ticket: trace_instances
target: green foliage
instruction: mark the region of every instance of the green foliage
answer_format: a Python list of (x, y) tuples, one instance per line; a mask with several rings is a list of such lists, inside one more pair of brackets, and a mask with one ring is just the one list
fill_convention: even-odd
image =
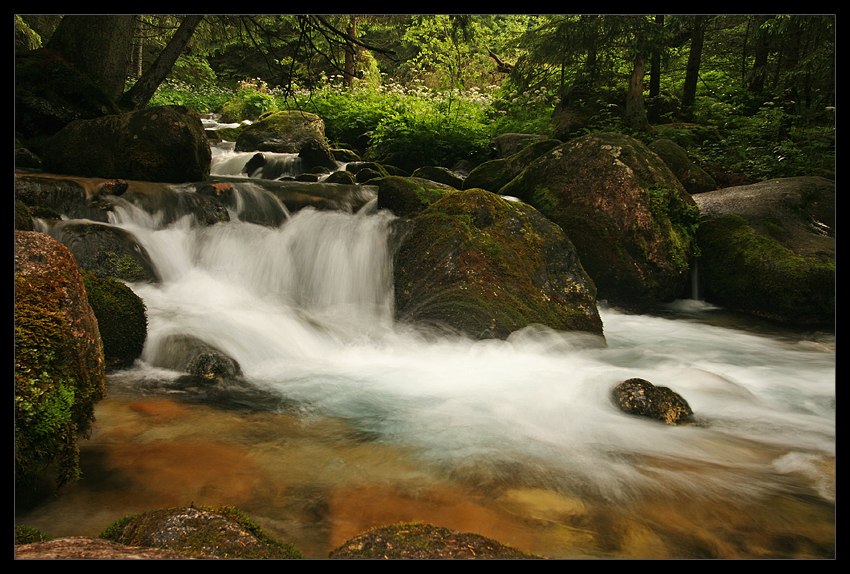
[(38, 529), (26, 526), (15, 526), (15, 545), (28, 544), (38, 542), (48, 541), (52, 538), (42, 533)]
[(149, 107), (164, 105), (181, 105), (192, 109), (201, 114), (206, 114), (219, 112), (224, 104), (234, 97), (234, 91), (228, 89), (206, 84), (198, 86), (175, 80), (169, 80), (160, 85), (157, 91), (148, 103)]
[(552, 91), (545, 87), (540, 87), (523, 91), (504, 87), (495, 91), (492, 104), (486, 111), (487, 115), (491, 122), (491, 128), (494, 133), (520, 133), (545, 134), (550, 131), (551, 116), (557, 100)]
[(240, 122), (246, 120), (256, 120), (265, 113), (278, 110), (277, 102), (274, 95), (264, 81), (255, 79), (241, 82), (233, 98), (223, 104), (220, 111), (225, 121), (230, 122)]

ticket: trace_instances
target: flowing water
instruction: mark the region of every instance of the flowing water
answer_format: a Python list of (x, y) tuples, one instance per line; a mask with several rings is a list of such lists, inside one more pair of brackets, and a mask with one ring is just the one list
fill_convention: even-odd
[[(245, 223), (236, 212), (231, 222), (201, 229), (187, 217), (167, 225), (129, 205), (116, 210), (113, 224), (131, 231), (150, 253), (162, 278), (161, 284), (131, 284), (147, 305), (150, 337), (136, 367), (109, 376), (109, 397), (98, 406), (95, 433), (81, 444), (84, 479), (56, 493), (39, 492), (19, 504), (16, 520), (55, 535), (96, 535), (110, 522), (131, 513), (174, 505), (236, 505), (278, 537), (318, 559), (361, 531), (388, 523), (419, 520), (491, 537), (519, 548), (554, 558), (821, 558), (835, 555), (835, 334), (781, 329), (736, 316), (699, 301), (683, 301), (650, 315), (629, 315), (601, 306), (607, 346), (589, 345), (586, 337), (535, 327), (516, 332), (508, 341), (476, 341), (427, 332), (393, 320), (388, 227), (394, 217), (370, 204), (356, 212), (305, 209), (289, 215), (279, 228)], [(192, 394), (167, 385), (182, 374), (166, 368), (163, 356), (175, 336), (193, 336), (238, 361), (250, 391), (218, 389)], [(695, 425), (674, 427), (621, 413), (610, 400), (611, 387), (634, 376), (671, 388), (687, 399), (698, 419)]]

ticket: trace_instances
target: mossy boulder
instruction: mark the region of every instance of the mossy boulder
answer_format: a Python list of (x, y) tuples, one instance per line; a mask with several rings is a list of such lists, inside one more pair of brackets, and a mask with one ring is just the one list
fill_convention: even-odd
[(432, 203), (445, 195), (451, 188), (440, 186), (432, 181), (396, 176), (387, 176), (370, 180), (369, 184), (378, 188), (377, 207), (381, 209), (387, 209), (391, 211), (397, 216), (406, 217), (420, 212)]
[(96, 317), (88, 300), (83, 280), (72, 255), (63, 245), (43, 233), (15, 231), (15, 479), (23, 485), (47, 473), (54, 475), (57, 484), (62, 485), (80, 476), (78, 437), (87, 435), (94, 420), (94, 407), (105, 395), (105, 369), (103, 348)]
[(192, 506), (151, 511), (125, 518), (110, 526), (101, 534), (101, 538), (131, 547), (158, 548), (172, 550), (186, 555), (200, 558), (277, 559), (297, 559), (304, 558), (303, 554), (294, 546), (280, 542), (263, 531), (255, 522), (242, 512), (232, 507), (209, 508)]
[(427, 179), (439, 183), (458, 189), (463, 189), (464, 179), (447, 168), (439, 166), (424, 166), (414, 170), (412, 177)]
[(473, 169), (464, 181), (463, 188), (467, 189), (476, 188), (486, 189), (490, 191), (497, 192), (514, 178), (523, 172), (532, 162), (545, 153), (563, 144), (559, 140), (551, 139), (536, 139), (520, 151), (506, 158), (495, 159), (484, 163)]
[(801, 256), (784, 247), (777, 241), (758, 233), (742, 216), (726, 215), (708, 219), (700, 224), (699, 235), (701, 254), (699, 262), (699, 276), (705, 299), (728, 308), (781, 322), (797, 324), (832, 324), (835, 320), (835, 261), (826, 258)]
[(717, 189), (717, 185), (711, 176), (703, 169), (691, 160), (686, 151), (680, 146), (671, 140), (667, 139), (659, 139), (649, 144), (650, 149), (658, 154), (682, 184), (687, 192), (693, 194), (707, 192)]
[(630, 311), (643, 312), (660, 302), (680, 297), (688, 281), (690, 265), (696, 249), (695, 234), (699, 219), (699, 210), (693, 199), (662, 160), (643, 143), (627, 135), (610, 133), (597, 133), (574, 139), (551, 150), (534, 161), (525, 171), (499, 190), (499, 194), (516, 197), (533, 206), (564, 230), (576, 248), (584, 268), (596, 284), (599, 299)]
[(533, 324), (541, 324), (557, 330), (589, 332), (602, 335), (602, 325), (596, 305), (594, 284), (584, 271), (574, 247), (562, 230), (529, 205), (506, 200), (486, 190), (474, 189), (448, 193), (431, 204), (418, 215), (397, 225), (394, 241), (399, 245), (394, 260), (395, 309), (399, 321), (431, 325), (475, 338), (506, 338), (510, 333)]
[(242, 128), (235, 144), (235, 150), (244, 152), (257, 151), (265, 151), (279, 153), (299, 153), (306, 143), (316, 141), (325, 142), (325, 132), (323, 120), (315, 114), (301, 111), (300, 110), (270, 112), (261, 116), (259, 120)]
[(700, 248), (699, 275), (705, 299), (723, 306), (782, 322), (804, 324), (832, 324), (835, 318), (835, 183), (822, 177), (799, 177), (770, 180), (756, 184), (723, 189), (695, 196), (703, 215), (698, 236)]
[(44, 172), (110, 179), (114, 178), (158, 182), (180, 183), (203, 180), (210, 174), (211, 152), (199, 115), (195, 111), (183, 106), (158, 106), (124, 114), (116, 114), (89, 120), (77, 120), (67, 125), (45, 143), (42, 155)]
[(147, 334), (147, 317), (145, 303), (124, 283), (110, 277), (98, 277), (87, 271), (81, 271), (86, 289), (88, 300), (97, 319), (103, 346), (106, 370), (128, 367), (141, 355)]
[(541, 557), (516, 549), (480, 535), (453, 530), (424, 523), (400, 523), (369, 530), (346, 542), (330, 553), (329, 558), (336, 559), (540, 559)]
[(91, 272), (100, 277), (110, 277), (131, 282), (141, 281), (158, 282), (159, 278), (155, 267), (147, 252), (131, 233), (123, 229), (106, 224), (73, 220), (69, 221), (53, 222), (49, 227), (48, 233), (68, 248), (75, 258), (80, 268)]

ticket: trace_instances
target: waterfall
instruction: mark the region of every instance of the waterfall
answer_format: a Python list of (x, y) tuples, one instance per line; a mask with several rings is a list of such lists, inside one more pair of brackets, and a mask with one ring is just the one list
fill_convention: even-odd
[[(118, 211), (114, 223), (133, 233), (148, 251), (164, 280), (159, 284), (131, 284), (149, 309), (149, 338), (136, 375), (157, 364), (156, 352), (169, 336), (192, 336), (236, 359), (249, 383), (300, 405), (301, 412), (342, 419), (359, 430), (414, 450), (424, 463), (471, 481), (520, 481), (562, 491), (619, 500), (664, 487), (695, 496), (709, 492), (748, 497), (777, 485), (787, 468), (812, 473), (817, 481), (830, 482), (807, 460), (834, 458), (834, 353), (829, 343), (791, 341), (685, 319), (629, 315), (601, 308), (608, 348), (588, 350), (577, 335), (535, 326), (514, 333), (508, 341), (477, 341), (428, 333), (393, 321), (392, 259), (386, 243), (393, 214), (375, 209), (374, 201), (354, 212), (304, 209), (290, 215), (278, 226), (256, 225), (236, 217), (230, 222), (201, 228), (185, 218), (161, 227), (130, 208)], [(687, 399), (703, 424), (675, 428), (622, 414), (609, 399), (610, 388), (632, 376), (673, 388)]]

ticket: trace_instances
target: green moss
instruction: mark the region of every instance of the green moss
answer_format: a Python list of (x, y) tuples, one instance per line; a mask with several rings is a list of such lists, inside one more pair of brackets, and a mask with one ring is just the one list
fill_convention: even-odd
[(76, 341), (70, 340), (62, 307), (64, 293), (70, 281), (62, 277), (50, 280), (38, 277), (23, 277), (15, 275), (15, 479), (25, 484), (55, 466), (56, 483), (61, 485), (80, 477), (79, 452), (76, 440), (78, 434), (87, 432), (93, 420), (94, 404), (104, 396), (104, 383), (101, 369), (77, 354)]
[(100, 278), (87, 271), (81, 271), (90, 305), (97, 319), (104, 350), (104, 354), (107, 366), (116, 368), (129, 366), (134, 360), (140, 356), (147, 336), (147, 324), (146, 309), (141, 299), (125, 284), (113, 278)]
[(51, 537), (48, 536), (39, 531), (38, 529), (26, 526), (15, 526), (15, 545), (27, 544), (51, 540)]
[[(163, 546), (190, 556), (205, 557), (252, 559), (300, 559), (305, 557), (294, 545), (283, 543), (267, 534), (256, 522), (241, 511), (231, 506), (215, 507), (200, 506), (194, 509), (203, 513), (197, 518), (187, 520), (183, 526), (184, 533), (174, 546)], [(164, 520), (174, 513), (180, 514), (186, 509), (163, 509), (127, 516), (110, 525), (100, 534), (100, 538), (130, 546), (150, 546), (149, 542), (162, 526)], [(232, 529), (223, 527), (222, 518), (238, 526), (239, 530), (247, 532), (256, 542), (247, 543), (243, 540), (227, 540)]]
[(700, 262), (701, 278), (706, 289), (706, 297), (731, 308), (778, 320), (808, 323), (828, 323), (834, 321), (835, 305), (835, 261), (797, 255), (774, 240), (759, 234), (741, 216), (729, 215), (703, 221), (699, 229), (699, 239), (702, 255)]

